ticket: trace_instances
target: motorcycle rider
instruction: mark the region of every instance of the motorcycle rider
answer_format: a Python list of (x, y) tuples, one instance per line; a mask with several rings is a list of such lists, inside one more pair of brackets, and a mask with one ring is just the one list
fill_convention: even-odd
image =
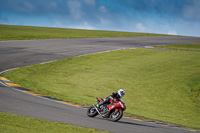
[(110, 96), (106, 97), (103, 101), (96, 105), (97, 108), (99, 109), (100, 106), (104, 104), (109, 104), (111, 99), (116, 102), (118, 101), (125, 95), (125, 91), (123, 89), (119, 89), (118, 92), (113, 92)]

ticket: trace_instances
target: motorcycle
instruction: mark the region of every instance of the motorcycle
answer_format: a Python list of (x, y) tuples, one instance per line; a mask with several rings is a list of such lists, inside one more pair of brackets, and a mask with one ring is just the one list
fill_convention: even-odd
[[(123, 115), (123, 111), (127, 110), (126, 109), (125, 103), (121, 98), (118, 102), (116, 99), (110, 99), (110, 104), (105, 104), (101, 105), (98, 109), (96, 105), (94, 105), (88, 108), (87, 113), (88, 116), (90, 117), (94, 117), (98, 115), (102, 116), (103, 118), (107, 118), (112, 121), (115, 122), (121, 119)], [(98, 99), (97, 97), (97, 104), (98, 104), (103, 101), (103, 99), (99, 97)]]

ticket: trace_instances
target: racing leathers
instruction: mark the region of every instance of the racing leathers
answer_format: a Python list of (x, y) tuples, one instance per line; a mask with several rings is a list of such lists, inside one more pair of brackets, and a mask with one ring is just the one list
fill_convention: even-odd
[(109, 104), (111, 99), (115, 101), (119, 101), (121, 97), (120, 96), (117, 92), (113, 92), (112, 94), (104, 99), (103, 102), (101, 102), (96, 106), (99, 107), (104, 104)]

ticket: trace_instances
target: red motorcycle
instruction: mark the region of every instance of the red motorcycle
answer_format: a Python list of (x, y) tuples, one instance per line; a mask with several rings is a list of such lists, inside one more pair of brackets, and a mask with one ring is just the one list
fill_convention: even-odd
[[(110, 102), (110, 104), (105, 104), (103, 105), (98, 108), (94, 105), (88, 108), (87, 113), (88, 116), (90, 117), (94, 117), (98, 115), (98, 114), (104, 118), (109, 118), (109, 120), (113, 121), (117, 121), (121, 119), (123, 115), (123, 111), (126, 110), (125, 102), (122, 99), (118, 101), (115, 99), (111, 99)], [(104, 100), (101, 98), (97, 98), (97, 103), (101, 102)]]

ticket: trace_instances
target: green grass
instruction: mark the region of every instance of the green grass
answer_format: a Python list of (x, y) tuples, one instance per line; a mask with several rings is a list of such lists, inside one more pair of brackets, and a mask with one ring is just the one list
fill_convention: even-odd
[(123, 88), (126, 92), (124, 99), (127, 106), (125, 113), (150, 119), (157, 120), (195, 129), (200, 129), (200, 98), (199, 94), (200, 88), (200, 52), (176, 51), (170, 51), (146, 49), (134, 49), (130, 50), (122, 50), (70, 58), (49, 63), (25, 67), (10, 71), (3, 74), (4, 77), (6, 77), (12, 81), (36, 92), (75, 103), (90, 105), (96, 103), (96, 97), (105, 97), (109, 95), (114, 91)]
[(173, 49), (182, 50), (196, 50), (200, 51), (200, 43), (195, 43), (193, 44), (174, 44), (170, 45), (156, 46), (154, 47), (161, 48)]
[(0, 112), (0, 132), (3, 133), (44, 133), (73, 133), (71, 132), (80, 133), (107, 133), (96, 129), (92, 129), (80, 127), (69, 125), (65, 123), (57, 122), (53, 122), (45, 120), (35, 118), (24, 116), (12, 114), (8, 113)]
[(170, 35), (143, 33), (125, 32), (111, 31), (93, 30), (87, 30), (73, 29), (55, 28), (34, 27), (28, 26), (20, 26), (4, 25), (0, 25), (0, 41), (11, 40), (21, 40), (40, 39), (46, 39), (65, 38), (92, 38), (111, 37), (129, 37), (148, 36), (170, 36)]

